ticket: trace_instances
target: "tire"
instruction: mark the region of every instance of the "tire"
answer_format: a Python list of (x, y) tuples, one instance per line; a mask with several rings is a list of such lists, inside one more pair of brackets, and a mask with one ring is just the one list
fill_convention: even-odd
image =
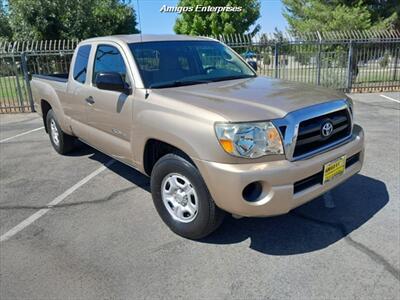
[(50, 109), (46, 116), (46, 124), (50, 140), (53, 147), (58, 153), (63, 155), (68, 153), (73, 149), (76, 138), (67, 134), (63, 132), (59, 124), (53, 111)]
[[(226, 213), (216, 206), (201, 175), (194, 165), (184, 158), (175, 154), (167, 154), (157, 161), (151, 173), (151, 190), (154, 204), (158, 213), (166, 225), (175, 233), (183, 237), (191, 239), (200, 239), (208, 235), (218, 228), (221, 224)], [(176, 186), (180, 187), (177, 191)], [(195, 213), (190, 212), (195, 210)]]

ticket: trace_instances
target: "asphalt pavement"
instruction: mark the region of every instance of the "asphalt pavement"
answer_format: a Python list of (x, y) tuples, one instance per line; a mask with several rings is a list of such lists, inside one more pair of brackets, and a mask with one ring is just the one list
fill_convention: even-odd
[(35, 114), (0, 115), (0, 236), (4, 238), (0, 242), (0, 299), (229, 299), (400, 299), (400, 149), (400, 93), (379, 93), (375, 94), (352, 94), (355, 104), (355, 121), (364, 128), (366, 135), (366, 149), (365, 164), (361, 172), (331, 192), (335, 208), (327, 208), (321, 197), (285, 215), (271, 218), (244, 218), (239, 220), (229, 217), (215, 233), (200, 241), (187, 240), (172, 233), (162, 222), (153, 206), (147, 177), (83, 144), (69, 156), (60, 156), (53, 150), (40, 118)]

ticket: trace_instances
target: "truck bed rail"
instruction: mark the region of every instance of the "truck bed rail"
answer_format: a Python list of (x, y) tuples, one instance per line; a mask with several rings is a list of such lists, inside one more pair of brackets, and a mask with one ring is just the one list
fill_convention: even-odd
[(61, 73), (59, 74), (33, 74), (32, 77), (34, 78), (38, 78), (42, 79), (55, 81), (62, 82), (67, 82), (68, 80), (68, 73)]

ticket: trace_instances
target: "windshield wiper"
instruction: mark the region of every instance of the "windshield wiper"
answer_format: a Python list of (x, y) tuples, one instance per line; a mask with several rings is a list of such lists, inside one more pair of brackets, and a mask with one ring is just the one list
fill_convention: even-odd
[(161, 83), (155, 83), (150, 85), (149, 88), (159, 88), (176, 87), (188, 85), (193, 85), (197, 84), (208, 83), (212, 81), (210, 80), (176, 80), (176, 81)]
[(213, 82), (229, 80), (241, 79), (246, 78), (252, 78), (257, 76), (255, 75), (234, 75), (230, 76), (226, 76), (212, 79)]

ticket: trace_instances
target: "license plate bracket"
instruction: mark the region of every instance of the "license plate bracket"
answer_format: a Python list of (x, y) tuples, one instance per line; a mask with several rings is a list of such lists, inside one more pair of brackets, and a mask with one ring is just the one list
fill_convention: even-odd
[(344, 155), (332, 161), (327, 163), (324, 165), (323, 178), (323, 184), (332, 180), (335, 178), (344, 174), (346, 166), (346, 155)]

